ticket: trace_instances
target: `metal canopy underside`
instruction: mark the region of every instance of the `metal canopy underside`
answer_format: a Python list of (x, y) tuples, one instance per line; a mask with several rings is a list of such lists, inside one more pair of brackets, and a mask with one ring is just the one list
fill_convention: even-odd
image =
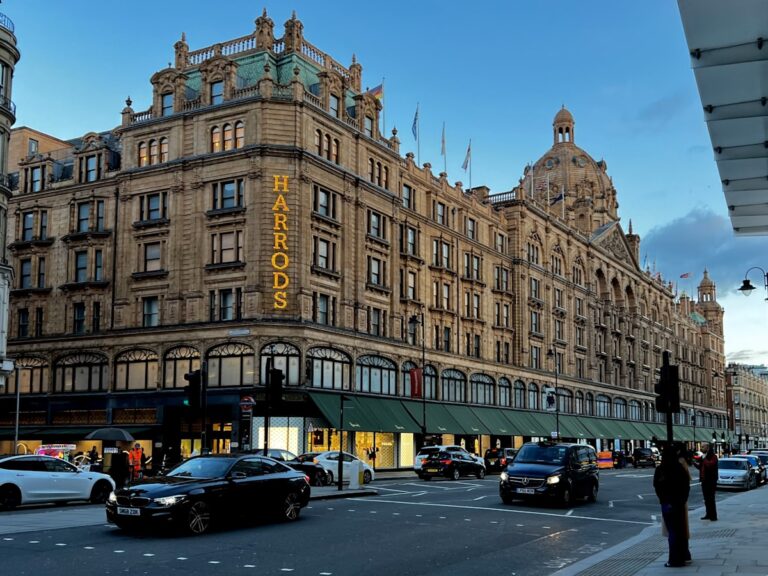
[(732, 225), (736, 235), (768, 235), (768, 3), (764, 0), (740, 0), (736, 3), (720, 0), (677, 0), (695, 76)]

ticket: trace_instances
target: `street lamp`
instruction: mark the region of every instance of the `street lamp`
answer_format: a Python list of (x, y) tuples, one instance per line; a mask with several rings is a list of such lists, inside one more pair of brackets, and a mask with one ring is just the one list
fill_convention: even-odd
[(763, 275), (766, 292), (766, 299), (768, 302), (768, 274), (760, 267), (756, 266), (749, 268), (745, 274), (745, 278), (743, 281), (742, 285), (738, 290), (742, 292), (745, 296), (749, 296), (752, 291), (756, 289), (754, 285), (753, 286), (748, 278), (748, 274), (753, 270), (759, 270)]
[[(414, 345), (415, 343), (416, 325), (421, 324), (421, 378), (422, 418), (421, 428), (423, 445), (426, 445), (427, 424), (426, 426), (426, 404), (425, 359), (425, 326), (424, 311), (417, 314), (411, 315), (408, 322), (412, 329), (411, 331), (414, 336)], [(413, 380), (410, 385), (413, 387)]]
[(559, 399), (558, 376), (559, 369), (557, 359), (557, 355), (553, 348), (550, 348), (547, 353), (547, 358), (554, 361), (554, 372), (555, 394), (555, 402), (556, 424), (556, 436), (559, 441), (559, 431)]

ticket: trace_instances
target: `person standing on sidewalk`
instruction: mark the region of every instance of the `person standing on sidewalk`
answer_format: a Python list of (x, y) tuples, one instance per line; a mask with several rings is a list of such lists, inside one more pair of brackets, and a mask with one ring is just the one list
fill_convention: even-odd
[(662, 454), (661, 464), (654, 472), (654, 488), (661, 506), (663, 520), (667, 530), (669, 551), (668, 560), (665, 566), (670, 567), (683, 567), (688, 559), (688, 543), (686, 509), (690, 488), (690, 477), (688, 473), (679, 461), (679, 449), (673, 445), (665, 445)]
[(705, 456), (701, 459), (700, 468), (700, 480), (706, 511), (705, 516), (700, 519), (704, 520), (717, 521), (717, 516), (716, 501), (715, 496), (718, 477), (718, 459), (710, 443)]

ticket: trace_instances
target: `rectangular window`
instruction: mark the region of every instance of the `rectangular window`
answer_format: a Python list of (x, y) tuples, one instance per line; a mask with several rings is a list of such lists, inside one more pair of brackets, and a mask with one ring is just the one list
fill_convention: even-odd
[(476, 240), (477, 238), (476, 221), (471, 218), (466, 218), (466, 234), (469, 239)]
[(474, 346), (474, 355), (477, 359), (481, 357), (481, 339), (480, 335), (476, 334), (473, 338)]
[(576, 367), (577, 377), (582, 378), (586, 377), (585, 376), (585, 360), (582, 358), (576, 358)]
[(442, 260), (441, 264), (443, 268), (450, 270), (451, 269), (450, 250), (450, 245), (446, 242), (442, 242)]
[(39, 146), (39, 142), (35, 139), (29, 138), (28, 141), (28, 155), (31, 156), (38, 154)]
[(43, 335), (43, 327), (44, 315), (43, 308), (39, 307), (35, 311), (35, 336), (39, 337)]
[(96, 333), (100, 332), (100, 319), (101, 321), (100, 306), (101, 306), (100, 302), (93, 302), (92, 307), (92, 317), (91, 319), (92, 323), (92, 327), (91, 332)]
[(79, 283), (87, 281), (87, 266), (88, 262), (87, 251), (79, 251), (75, 253), (75, 282)]
[(581, 298), (575, 298), (575, 312), (577, 316), (583, 317), (584, 315), (583, 299)]
[(555, 319), (555, 339), (561, 341), (565, 339), (564, 334), (563, 321), (560, 319)]
[(371, 236), (382, 239), (386, 239), (385, 218), (380, 214), (373, 211), (369, 211), (368, 232)]
[(20, 261), (20, 279), (19, 288), (23, 289), (27, 289), (32, 287), (32, 259), (25, 259)]
[(540, 316), (540, 311), (531, 310), (530, 314), (531, 332), (536, 333), (541, 333)]
[(236, 230), (237, 231), (226, 232), (212, 235), (212, 246), (211, 262), (216, 264), (221, 263), (229, 263), (240, 262), (243, 248), (242, 231)]
[(85, 334), (85, 304), (81, 302), (73, 303), (73, 332), (76, 334)]
[(373, 118), (369, 116), (365, 116), (364, 119), (364, 132), (366, 136), (371, 137), (373, 136)]
[(148, 243), (144, 245), (144, 272), (158, 271), (162, 270), (161, 259), (161, 242), (154, 242), (152, 243)]
[(538, 346), (531, 346), (530, 367), (536, 369), (541, 369), (541, 348)]
[(43, 186), (43, 180), (42, 176), (43, 172), (43, 168), (38, 166), (31, 169), (31, 179), (30, 188), (31, 192), (38, 192), (42, 190)]
[(555, 307), (563, 309), (563, 293), (562, 289), (556, 288), (554, 292), (555, 296)]
[(383, 335), (382, 330), (382, 310), (375, 308), (369, 308), (369, 333), (372, 335), (379, 336)]
[(417, 255), (417, 233), (416, 229), (407, 226), (406, 231), (406, 253), (412, 255)]
[(451, 310), (450, 288), (451, 288), (450, 284), (444, 283), (442, 291), (442, 305), (443, 309), (447, 310)]
[(161, 116), (170, 116), (173, 112), (173, 93), (166, 93), (161, 95)]
[(99, 282), (103, 280), (103, 252), (100, 248), (94, 251), (94, 281)]
[(143, 327), (154, 327), (159, 326), (159, 298), (154, 296), (152, 297), (145, 297), (143, 300), (143, 321), (142, 323)]
[(334, 94), (330, 94), (329, 101), (329, 110), (332, 116), (338, 118), (339, 116), (340, 104), (340, 100), (338, 96)]
[(40, 225), (40, 239), (47, 239), (48, 229), (48, 215), (47, 211), (39, 211)]
[(585, 346), (584, 341), (585, 343), (584, 336), (584, 328), (581, 326), (577, 325), (576, 328), (576, 345), (579, 346)]
[(20, 308), (18, 311), (18, 338), (24, 338), (29, 336), (29, 313), (28, 309), (24, 308)]
[(503, 326), (508, 328), (509, 326), (510, 328), (510, 308), (509, 304), (504, 304), (503, 307)]
[(329, 191), (316, 185), (314, 187), (313, 208), (314, 212), (328, 218), (336, 220), (336, 194)]
[(85, 182), (95, 182), (98, 178), (98, 172), (97, 155), (93, 155), (86, 157), (85, 162)]
[(506, 251), (504, 249), (505, 245), (505, 238), (503, 234), (499, 233), (497, 233), (495, 237), (495, 247), (497, 251), (503, 253)]
[(536, 299), (540, 299), (540, 281), (536, 278), (530, 277), (530, 297)]
[(152, 221), (166, 218), (167, 212), (167, 192), (163, 192), (144, 195), (139, 198), (139, 207), (140, 211), (139, 218), (140, 221)]
[(417, 295), (416, 294), (416, 272), (412, 271), (408, 271), (407, 276), (407, 292), (406, 297), (411, 300), (416, 300)]
[(77, 226), (76, 230), (78, 233), (85, 232), (89, 231), (90, 211), (90, 203), (81, 203), (77, 205)]
[(402, 191), (402, 207), (410, 209), (414, 209), (414, 198), (413, 189), (409, 184), (404, 184)]
[(42, 289), (46, 287), (46, 258), (42, 256), (38, 258), (37, 283), (37, 287)]
[(96, 205), (96, 231), (103, 231), (105, 228), (105, 202), (102, 200), (97, 200)]
[(382, 262), (380, 259), (372, 257), (368, 257), (368, 268), (369, 272), (368, 277), (371, 284), (379, 286), (383, 285), (383, 267)]
[(451, 352), (451, 328), (447, 326), (443, 328), (443, 350), (447, 352)]
[(439, 224), (444, 225), (446, 224), (445, 215), (445, 206), (442, 202), (437, 202), (435, 209), (435, 221)]
[(472, 310), (474, 319), (475, 318), (480, 318), (480, 295), (478, 294), (473, 294), (473, 305)]
[(481, 260), (479, 256), (472, 255), (472, 278), (476, 280), (481, 280)]
[(239, 208), (243, 206), (244, 183), (243, 179), (228, 181), (213, 184), (212, 210), (224, 209)]
[(34, 234), (34, 212), (25, 212), (22, 216), (22, 232), (21, 241), (32, 241)]
[(210, 83), (210, 101), (211, 105), (221, 104), (223, 101), (224, 85), (223, 81), (218, 81)]

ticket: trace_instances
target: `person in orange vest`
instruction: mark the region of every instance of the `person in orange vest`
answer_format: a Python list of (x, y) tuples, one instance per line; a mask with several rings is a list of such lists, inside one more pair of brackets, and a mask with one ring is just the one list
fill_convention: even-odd
[(141, 461), (143, 452), (139, 443), (136, 443), (133, 449), (129, 452), (129, 457), (132, 482), (141, 478)]

